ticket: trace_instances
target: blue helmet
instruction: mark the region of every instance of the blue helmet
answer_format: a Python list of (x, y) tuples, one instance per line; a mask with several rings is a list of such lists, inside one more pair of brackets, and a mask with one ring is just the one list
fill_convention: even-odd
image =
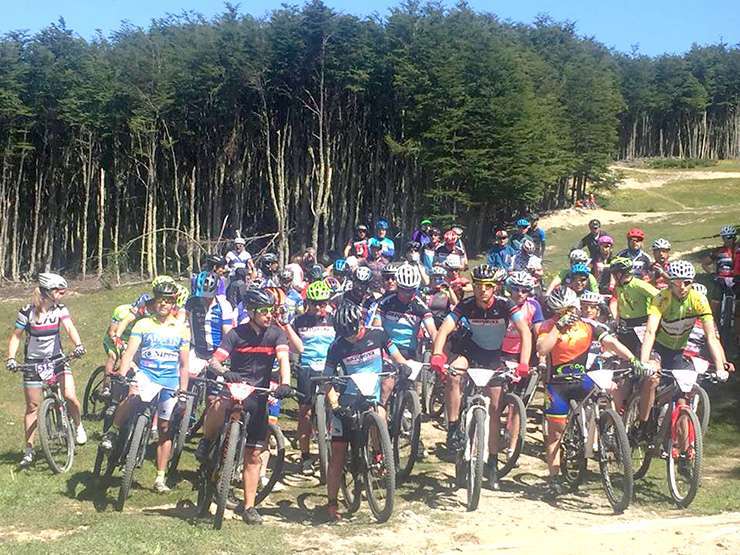
[(529, 227), (530, 223), (527, 219), (522, 218), (516, 221), (516, 226), (519, 227)]
[(338, 275), (343, 275), (348, 269), (346, 261), (344, 258), (340, 258), (335, 261), (333, 267), (334, 273)]
[(193, 283), (193, 296), (209, 298), (215, 296), (218, 283), (218, 277), (213, 272), (201, 271), (196, 277)]
[(379, 230), (385, 230), (389, 229), (389, 223), (384, 219), (379, 219), (376, 223), (375, 228)]
[(133, 304), (134, 307), (138, 309), (138, 308), (142, 308), (146, 303), (150, 302), (153, 298), (149, 293), (142, 293)]
[(571, 275), (588, 275), (590, 272), (588, 268), (585, 264), (579, 263), (571, 265), (570, 272)]

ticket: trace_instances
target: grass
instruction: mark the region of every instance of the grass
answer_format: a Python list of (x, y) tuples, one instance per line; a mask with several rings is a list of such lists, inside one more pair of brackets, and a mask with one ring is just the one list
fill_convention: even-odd
[(613, 193), (605, 196), (602, 202), (604, 208), (617, 211), (658, 212), (681, 210), (687, 210), (710, 206), (718, 206), (740, 208), (740, 178), (719, 178), (710, 180), (686, 180), (676, 181), (660, 187), (641, 189), (618, 189)]

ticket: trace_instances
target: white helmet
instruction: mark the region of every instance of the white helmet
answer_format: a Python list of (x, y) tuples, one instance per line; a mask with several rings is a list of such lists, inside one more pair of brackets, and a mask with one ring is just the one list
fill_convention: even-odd
[(534, 279), (528, 272), (524, 271), (516, 271), (511, 273), (505, 282), (506, 286), (509, 287), (516, 286), (531, 289), (535, 287), (536, 283)]
[(733, 237), (737, 236), (737, 231), (735, 227), (731, 225), (726, 225), (721, 228), (720, 232), (720, 236), (724, 238)]
[(521, 246), (521, 250), (526, 253), (530, 254), (534, 253), (535, 249), (535, 245), (533, 241), (532, 240), (527, 238), (522, 241)]
[(575, 291), (574, 291), (568, 287), (562, 286), (553, 290), (547, 298), (547, 304), (552, 310), (556, 311), (571, 307), (580, 308), (579, 299)]
[(68, 286), (67, 281), (61, 276), (57, 274), (53, 273), (42, 273), (38, 275), (38, 280), (40, 288), (48, 290), (57, 289), (66, 289)]
[(238, 244), (245, 245), (246, 243), (245, 239), (241, 237), (238, 237), (233, 240), (234, 244)]
[(696, 283), (693, 283), (692, 288), (699, 293), (705, 296), (707, 296), (708, 292), (707, 287), (702, 284), (698, 283), (694, 282)]
[(652, 249), (655, 250), (670, 250), (671, 248), (671, 244), (668, 240), (661, 238), (657, 238), (652, 244)]
[(690, 262), (683, 260), (676, 260), (669, 263), (667, 271), (669, 279), (676, 279), (693, 280), (695, 277), (695, 268)]
[(396, 270), (396, 278), (398, 287), (406, 289), (417, 289), (421, 283), (421, 275), (419, 270), (417, 267), (410, 264), (404, 263)]
[(594, 292), (589, 289), (585, 289), (582, 293), (579, 299), (581, 303), (601, 304), (602, 300), (601, 296), (597, 293)]
[(569, 257), (571, 264), (579, 263), (588, 264), (589, 260), (589, 257), (585, 250), (581, 249), (574, 249), (569, 253)]

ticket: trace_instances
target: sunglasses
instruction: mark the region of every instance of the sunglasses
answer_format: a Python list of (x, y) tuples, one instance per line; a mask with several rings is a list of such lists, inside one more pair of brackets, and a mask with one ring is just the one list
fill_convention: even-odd
[(383, 279), (386, 281), (397, 281), (397, 279), (395, 275), (388, 275), (383, 277)]
[(507, 236), (497, 236), (496, 239), (498, 241), (505, 240), (509, 237)]
[(66, 294), (67, 290), (65, 289), (53, 289), (55, 290), (51, 290), (61, 296), (63, 296)]
[(274, 306), (265, 306), (263, 307), (258, 307), (254, 309), (254, 313), (262, 315), (271, 314), (273, 314), (276, 310)]
[(572, 280), (576, 283), (583, 284), (588, 282), (588, 278), (586, 277), (577, 277)]
[(531, 292), (531, 288), (520, 286), (519, 286), (513, 285), (515, 286), (510, 286), (509, 289), (511, 292), (522, 293), (529, 293)]
[(155, 301), (160, 302), (162, 302), (170, 304), (174, 304), (176, 301), (176, 297), (174, 296), (164, 296), (160, 297), (156, 297)]

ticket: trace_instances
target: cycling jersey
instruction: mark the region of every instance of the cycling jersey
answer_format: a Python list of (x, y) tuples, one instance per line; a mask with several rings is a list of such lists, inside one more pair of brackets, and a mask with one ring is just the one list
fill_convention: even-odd
[(205, 305), (200, 297), (190, 297), (186, 303), (185, 308), (188, 314), (193, 346), (195, 352), (199, 358), (206, 359), (210, 358), (223, 339), (223, 325), (234, 326), (236, 317), (235, 311), (225, 296), (217, 295)]
[(434, 265), (443, 265), (446, 260), (454, 256), (458, 257), (461, 265), (465, 262), (465, 254), (464, 250), (456, 246), (450, 248), (446, 244), (442, 244), (436, 249), (434, 257)]
[(511, 260), (517, 252), (508, 244), (503, 246), (495, 245), (490, 249), (487, 255), (487, 263), (492, 266), (508, 270), (511, 266)]
[(522, 271), (535, 272), (543, 269), (542, 263), (542, 259), (535, 255), (527, 254), (521, 251), (513, 257), (511, 263), (510, 271)]
[(715, 275), (719, 277), (732, 277), (734, 274), (734, 269), (735, 263), (734, 259), (737, 255), (739, 248), (735, 249), (723, 246), (717, 249), (710, 255), (715, 264)]
[(543, 253), (543, 246), (546, 241), (546, 234), (543, 229), (538, 227), (534, 228), (530, 228), (528, 232), (536, 246), (537, 252), (540, 257)]
[(650, 268), (652, 264), (652, 260), (649, 255), (645, 253), (642, 249), (634, 250), (628, 248), (621, 251), (616, 255), (619, 257), (623, 257), (630, 258), (633, 262), (633, 275), (644, 280), (648, 280)]
[[(544, 319), (540, 302), (533, 298), (529, 298), (521, 305), (519, 305), (522, 316), (530, 328), (535, 324), (542, 322)], [(513, 322), (509, 322), (503, 341), (501, 348), (503, 352), (510, 354), (519, 354), (521, 351), (521, 337), (518, 330)]]
[(27, 305), (20, 309), (16, 318), (15, 327), (26, 332), (26, 340), (24, 348), (25, 361), (38, 361), (48, 358), (56, 357), (63, 354), (60, 333), (62, 323), (71, 317), (68, 310), (63, 304), (58, 304), (51, 307), (46, 311), (37, 315), (32, 305)]
[(368, 240), (363, 238), (363, 240), (351, 241), (347, 244), (350, 248), (349, 254), (361, 259), (369, 257), (369, 253)]
[[(596, 279), (590, 272), (588, 275), (588, 282), (587, 289), (593, 292), (598, 293), (599, 289), (598, 283)], [(570, 282), (570, 269), (560, 270), (559, 275), (561, 282), (567, 286)]]
[(412, 234), (411, 240), (419, 243), (423, 247), (431, 242), (431, 236), (420, 229), (416, 229)]
[(440, 290), (429, 295), (427, 300), (429, 308), (432, 313), (436, 326), (439, 327), (444, 319), (450, 311), (450, 296), (448, 292), (444, 290)]
[(685, 349), (683, 351), (683, 355), (686, 357), (698, 357), (707, 360), (712, 360), (703, 326), (700, 319), (697, 319), (694, 324), (690, 332)]
[(301, 338), (303, 345), (303, 351), (300, 357), (300, 365), (304, 368), (312, 368), (318, 364), (323, 368), (330, 345), (333, 343), (336, 334), (330, 316), (322, 317), (312, 314), (304, 314), (297, 317), (294, 322), (293, 326), (297, 334)]
[(214, 355), (219, 362), (223, 362), (227, 358), (231, 358), (231, 371), (241, 374), (244, 380), (252, 386), (265, 388), (269, 387), (270, 379), (277, 352), (288, 352), (288, 343), (286, 333), (275, 325), (257, 332), (250, 323), (239, 325), (226, 334)]
[(598, 285), (599, 293), (606, 294), (610, 293), (611, 275), (610, 265), (613, 257), (610, 255), (606, 260), (602, 256), (600, 252), (597, 256), (592, 259), (592, 272), (597, 281)]
[(696, 319), (706, 322), (712, 321), (712, 315), (710, 306), (706, 297), (695, 290), (691, 289), (684, 300), (680, 300), (671, 293), (670, 288), (661, 291), (653, 298), (648, 310), (648, 315), (655, 315), (661, 318), (655, 341), (666, 349), (679, 351), (684, 349)]
[(430, 326), (433, 321), (433, 317), (429, 307), (415, 295), (408, 303), (403, 303), (395, 292), (382, 298), (378, 303), (377, 312), (381, 319), (383, 329), (396, 347), (398, 347), (407, 358), (415, 353), (417, 345), (417, 340), (420, 327), (424, 321)]
[(620, 327), (630, 329), (643, 324), (647, 321), (648, 310), (653, 299), (658, 292), (656, 288), (641, 279), (633, 277), (630, 281), (625, 284), (618, 284), (615, 286), (612, 298), (616, 298), (620, 323)]
[(598, 240), (602, 235), (608, 235), (601, 229), (598, 234), (594, 235), (593, 233), (590, 233), (585, 236), (577, 243), (576, 247), (582, 249), (587, 249), (589, 253), (590, 258), (595, 259), (599, 254), (600, 250)]
[(381, 254), (389, 259), (392, 259), (395, 253), (395, 246), (393, 240), (387, 237), (381, 239), (376, 237), (375, 240), (381, 244)]
[(246, 249), (241, 251), (241, 253), (237, 253), (234, 251), (229, 251), (225, 257), (229, 271), (230, 276), (233, 276), (236, 269), (240, 264), (249, 269), (252, 256)]
[(229, 302), (233, 307), (237, 306), (248, 289), (248, 285), (244, 280), (238, 279), (232, 279), (226, 289), (225, 296)]
[(163, 323), (153, 316), (140, 319), (134, 326), (131, 333), (131, 338), (138, 338), (140, 342), (137, 363), (139, 370), (145, 374), (153, 382), (168, 388), (175, 389), (179, 386), (179, 357), (181, 352), (189, 350), (190, 339), (187, 327), (182, 323), (178, 322), (174, 317), (170, 317)]
[(520, 308), (507, 298), (496, 296), (491, 307), (487, 309), (479, 307), (474, 297), (470, 297), (458, 303), (455, 308), (447, 317), (457, 324), (464, 317), (471, 333), (470, 339), (478, 348), (488, 351), (496, 351), (501, 349), (506, 330), (510, 321), (516, 322), (523, 318)]
[(287, 323), (293, 323), (297, 315), (303, 311), (304, 301), (300, 293), (291, 287), (286, 294), (285, 300), (283, 305), (286, 311), (285, 318)]
[[(111, 319), (111, 324), (117, 324), (134, 314), (138, 318), (130, 322), (122, 332), (120, 336), (121, 339), (124, 343), (128, 341), (133, 326), (138, 319), (146, 315), (146, 308), (138, 309), (130, 304), (123, 304), (125, 305), (120, 305), (114, 309)], [(105, 337), (109, 337), (107, 333)]]
[(524, 240), (528, 239), (534, 242), (533, 238), (527, 233), (518, 230), (513, 232), (510, 236), (509, 241), (509, 245), (513, 248), (515, 252), (519, 252), (521, 249), (521, 245)]
[[(550, 354), (552, 368), (551, 376), (557, 378), (564, 378), (570, 375), (576, 375), (584, 373), (588, 367), (588, 356), (592, 349), (594, 342), (600, 342), (611, 333), (607, 326), (596, 321), (588, 319), (581, 319), (576, 322), (564, 332), (560, 332), (557, 341)], [(556, 319), (549, 319), (543, 323), (540, 329), (539, 336), (547, 335), (556, 325)]]
[(422, 255), (421, 259), (424, 265), (428, 272), (431, 270), (435, 263), (435, 256), (436, 250), (439, 246), (439, 244), (435, 245), (434, 243), (430, 242), (423, 246), (421, 253)]

